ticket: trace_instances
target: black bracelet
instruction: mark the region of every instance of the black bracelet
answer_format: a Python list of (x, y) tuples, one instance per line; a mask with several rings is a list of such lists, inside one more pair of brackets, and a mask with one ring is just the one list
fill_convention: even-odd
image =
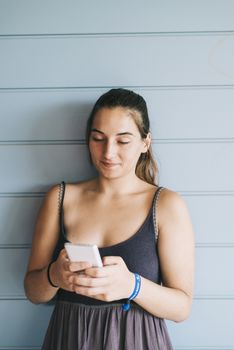
[(53, 283), (50, 277), (50, 270), (51, 266), (54, 261), (51, 261), (48, 266), (47, 269), (47, 275), (48, 281), (51, 286), (55, 288), (58, 288), (58, 286), (54, 284)]

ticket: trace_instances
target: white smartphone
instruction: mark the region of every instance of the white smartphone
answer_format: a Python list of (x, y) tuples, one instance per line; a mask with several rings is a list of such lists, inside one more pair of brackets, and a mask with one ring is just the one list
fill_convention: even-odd
[(67, 252), (69, 258), (72, 262), (87, 261), (91, 263), (93, 267), (102, 267), (103, 265), (102, 261), (97, 245), (81, 244), (79, 244), (65, 243), (64, 246)]

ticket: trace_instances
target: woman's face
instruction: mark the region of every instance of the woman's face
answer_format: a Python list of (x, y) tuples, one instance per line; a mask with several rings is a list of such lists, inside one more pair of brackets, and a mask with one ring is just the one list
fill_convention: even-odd
[(134, 120), (130, 113), (130, 109), (119, 107), (114, 108), (103, 108), (98, 111), (94, 117), (89, 140), (89, 148), (93, 164), (101, 175), (107, 178), (116, 178), (126, 175), (130, 173), (135, 174), (135, 170), (137, 162), (142, 152), (146, 152), (149, 144), (149, 135), (147, 139), (147, 145), (146, 140), (142, 140), (140, 133)]

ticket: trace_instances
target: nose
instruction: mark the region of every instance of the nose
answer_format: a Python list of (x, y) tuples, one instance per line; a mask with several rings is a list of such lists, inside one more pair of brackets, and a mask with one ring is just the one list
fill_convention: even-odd
[(109, 160), (114, 158), (116, 154), (116, 146), (114, 142), (109, 140), (109, 141), (107, 140), (105, 144), (104, 151), (104, 155), (103, 153), (104, 158)]

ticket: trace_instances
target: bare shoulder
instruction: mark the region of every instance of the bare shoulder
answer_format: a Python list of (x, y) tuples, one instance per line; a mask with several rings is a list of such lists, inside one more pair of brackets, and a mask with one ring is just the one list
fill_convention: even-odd
[(90, 180), (73, 183), (66, 183), (65, 191), (64, 202), (65, 207), (74, 201), (79, 201), (79, 199), (82, 199), (83, 195), (88, 192), (90, 191), (94, 191), (95, 189), (95, 187), (96, 179), (92, 179)]
[(167, 227), (171, 227), (171, 229), (174, 224), (178, 225), (183, 222), (183, 223), (188, 225), (190, 221), (190, 217), (186, 201), (179, 193), (168, 188), (164, 188), (161, 192), (158, 199), (157, 209), (158, 223), (159, 230), (164, 231)]
[(184, 199), (179, 193), (168, 188), (164, 187), (159, 196), (158, 204), (158, 208), (160, 208), (160, 210), (171, 209), (185, 206), (186, 204), (185, 200)]
[(28, 267), (28, 271), (39, 269), (45, 266), (50, 260), (55, 246), (59, 235), (59, 223), (58, 216), (59, 218), (58, 207), (59, 189), (60, 185), (57, 184), (50, 187), (45, 196), (42, 204), (39, 211), (35, 224), (32, 246)]
[(54, 184), (56, 185), (52, 185), (48, 190), (45, 195), (43, 203), (40, 211), (47, 211), (49, 210), (51, 214), (51, 211), (57, 211), (57, 206), (54, 204), (59, 202), (58, 199), (59, 198), (60, 184)]

